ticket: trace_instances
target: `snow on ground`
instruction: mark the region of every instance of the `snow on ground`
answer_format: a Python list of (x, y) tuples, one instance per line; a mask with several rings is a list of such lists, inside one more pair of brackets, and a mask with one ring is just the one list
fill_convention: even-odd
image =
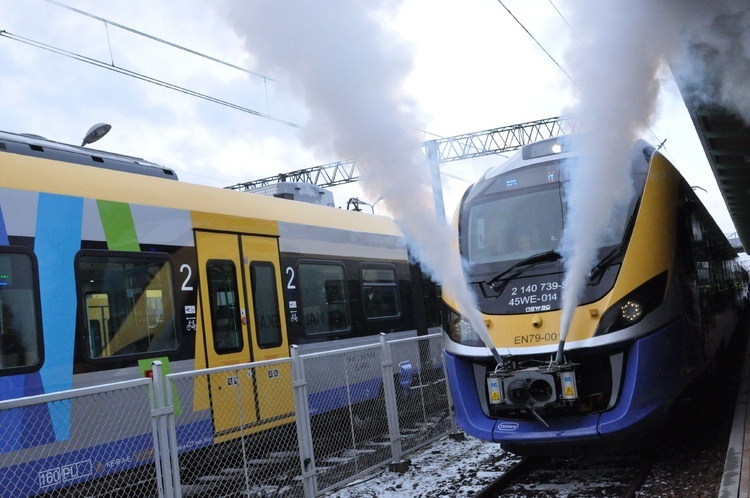
[(417, 498), (470, 497), (482, 489), (520, 458), (501, 450), (500, 445), (483, 441), (466, 435), (464, 440), (457, 440), (446, 437), (416, 453), (406, 456), (412, 462), (403, 474), (390, 471), (386, 468), (350, 484), (344, 488), (324, 495), (331, 498), (381, 498), (404, 497)]

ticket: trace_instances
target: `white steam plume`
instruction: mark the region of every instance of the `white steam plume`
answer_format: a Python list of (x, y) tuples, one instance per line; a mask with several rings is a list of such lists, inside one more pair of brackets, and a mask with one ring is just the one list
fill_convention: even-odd
[(598, 250), (611, 227), (615, 212), (625, 207), (632, 194), (632, 182), (628, 170), (630, 150), (639, 133), (646, 129), (656, 106), (659, 87), (659, 73), (663, 67), (663, 59), (654, 47), (663, 46), (667, 41), (659, 38), (662, 31), (652, 2), (642, 1), (637, 3), (620, 1), (615, 4), (587, 1), (580, 11), (583, 15), (574, 21), (582, 41), (568, 57), (568, 68), (581, 93), (575, 110), (585, 116), (588, 132), (581, 146), (585, 155), (574, 167), (567, 193), (568, 209), (562, 243), (562, 252), (565, 268), (560, 349), (556, 360), (561, 361), (563, 344), (567, 337), (574, 312), (588, 279), (588, 274), (597, 261)]
[(414, 162), (421, 135), (416, 131), (424, 127), (414, 102), (403, 93), (403, 84), (412, 68), (411, 49), (389, 32), (383, 20), (394, 14), (400, 6), (399, 1), (333, 0), (314, 2), (303, 0), (272, 1), (262, 0), (224, 0), (224, 6), (234, 29), (244, 38), (246, 48), (264, 70), (274, 74), (281, 88), (288, 88), (304, 102), (309, 112), (309, 118), (301, 133), (305, 143), (337, 158), (354, 158), (363, 174), (361, 184), (370, 199), (381, 197), (405, 233), (424, 270), (453, 293), (464, 313), (472, 312), (471, 324), (481, 332), (489, 347), (489, 336), (466, 284), (457, 247), (457, 235), (455, 229), (437, 222), (428, 167)]
[[(746, 0), (724, 0), (715, 2), (663, 0), (621, 0), (606, 3), (589, 0), (575, 3), (575, 17), (571, 23), (577, 30), (581, 43), (573, 48), (566, 58), (566, 64), (580, 92), (574, 111), (586, 116), (588, 130), (583, 147), (587, 155), (575, 169), (568, 193), (568, 210), (562, 244), (565, 269), (560, 346), (556, 361), (560, 361), (575, 309), (588, 279), (588, 273), (596, 263), (597, 254), (617, 209), (623, 208), (632, 192), (632, 183), (628, 174), (629, 152), (634, 142), (648, 127), (656, 109), (660, 76), (670, 63), (681, 68), (684, 80), (690, 81), (695, 95), (724, 104), (750, 119), (750, 101), (747, 82), (750, 77), (750, 6)], [(720, 74), (719, 81), (711, 81), (711, 74)], [(709, 90), (703, 90), (706, 80), (710, 83)]]
[(738, 114), (746, 123), (750, 124), (750, 35), (750, 3), (746, 0), (724, 0), (712, 2), (692, 0), (680, 4), (682, 25), (678, 27), (680, 40), (685, 50), (682, 56), (674, 58), (670, 63), (682, 85), (688, 87), (688, 99), (692, 99), (692, 104), (718, 104)]

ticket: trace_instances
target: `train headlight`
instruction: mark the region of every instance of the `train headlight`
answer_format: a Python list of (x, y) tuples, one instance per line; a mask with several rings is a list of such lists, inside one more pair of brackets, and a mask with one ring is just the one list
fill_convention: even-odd
[(464, 345), (469, 346), (485, 347), (483, 342), (468, 320), (448, 306), (443, 305), (443, 328), (453, 342)]
[(652, 278), (631, 292), (604, 312), (595, 335), (602, 335), (617, 331), (635, 324), (642, 320), (649, 313), (658, 307), (662, 302), (666, 291), (668, 272), (664, 272)]
[(620, 314), (621, 318), (628, 322), (634, 323), (640, 320), (643, 314), (643, 309), (641, 305), (636, 301), (629, 300), (620, 307)]

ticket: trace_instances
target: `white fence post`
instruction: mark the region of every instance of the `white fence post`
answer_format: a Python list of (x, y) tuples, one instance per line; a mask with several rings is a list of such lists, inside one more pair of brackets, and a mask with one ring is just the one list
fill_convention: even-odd
[(151, 413), (152, 427), (154, 431), (154, 447), (155, 451), (154, 458), (156, 466), (159, 496), (166, 498), (180, 498), (181, 494), (179, 474), (179, 466), (177, 461), (172, 462), (173, 458), (173, 450), (176, 454), (176, 447), (171, 449), (170, 441), (169, 418), (174, 427), (174, 408), (171, 397), (165, 398), (164, 377), (162, 370), (162, 361), (152, 361), (152, 390)]
[(383, 385), (386, 408), (393, 461), (392, 464), (397, 465), (401, 463), (402, 457), (401, 439), (394, 379), (394, 371), (390, 348), (386, 340), (386, 333), (380, 333), (380, 342), (382, 350), (382, 371)]
[(301, 473), (305, 498), (312, 498), (317, 497), (317, 487), (316, 470), (308, 401), (307, 384), (304, 368), (304, 360), (300, 358), (297, 345), (291, 345), (290, 350), (292, 361), (292, 374), (297, 431), (300, 456)]
[(180, 467), (179, 462), (177, 437), (176, 434), (176, 419), (174, 402), (174, 398), (171, 379), (167, 376), (164, 383), (165, 389), (165, 406), (171, 406), (172, 412), (166, 416), (166, 421), (169, 440), (170, 460), (172, 467), (171, 472), (173, 491), (174, 489), (174, 498), (182, 498), (181, 487)]

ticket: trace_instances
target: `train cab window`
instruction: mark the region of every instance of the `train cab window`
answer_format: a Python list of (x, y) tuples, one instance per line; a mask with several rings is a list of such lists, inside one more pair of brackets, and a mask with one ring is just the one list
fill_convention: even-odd
[(175, 325), (172, 263), (167, 254), (151, 254), (93, 251), (86, 251), (78, 254), (76, 265), (78, 287), (82, 297), (87, 354), (92, 359), (104, 359), (132, 355), (142, 355), (175, 350), (178, 346), (177, 330)]
[(299, 263), (299, 281), (302, 305), (304, 330), (306, 335), (316, 335), (332, 333), (345, 333), (350, 331), (350, 320), (347, 299), (345, 274), (343, 266), (333, 263), (314, 263)]
[(394, 267), (384, 266), (363, 267), (361, 270), (362, 284), (362, 290), (364, 301), (365, 316), (369, 319), (388, 318), (394, 318), (400, 316), (399, 300), (399, 296), (395, 270)]
[(40, 369), (43, 358), (43, 347), (41, 327), (37, 265), (32, 253), (26, 249), (3, 246), (0, 250), (0, 376), (34, 371)]
[(257, 336), (257, 342), (260, 348), (277, 347), (282, 344), (282, 338), (275, 269), (271, 262), (251, 262), (250, 267), (252, 296), (254, 306), (253, 310)]
[[(560, 198), (561, 194), (557, 184), (520, 193), (516, 192), (479, 200), (468, 210), (468, 225), (464, 237), (464, 252), (472, 263), (508, 262), (525, 258), (538, 253), (557, 249), (560, 242), (563, 225), (563, 208)], [(498, 216), (497, 213), (523, 213), (523, 216)]]
[(230, 260), (208, 260), (207, 265), (208, 284), (210, 305), (210, 313), (215, 351), (220, 354), (238, 352), (242, 350), (244, 346), (241, 318), (236, 268), (234, 262)]

